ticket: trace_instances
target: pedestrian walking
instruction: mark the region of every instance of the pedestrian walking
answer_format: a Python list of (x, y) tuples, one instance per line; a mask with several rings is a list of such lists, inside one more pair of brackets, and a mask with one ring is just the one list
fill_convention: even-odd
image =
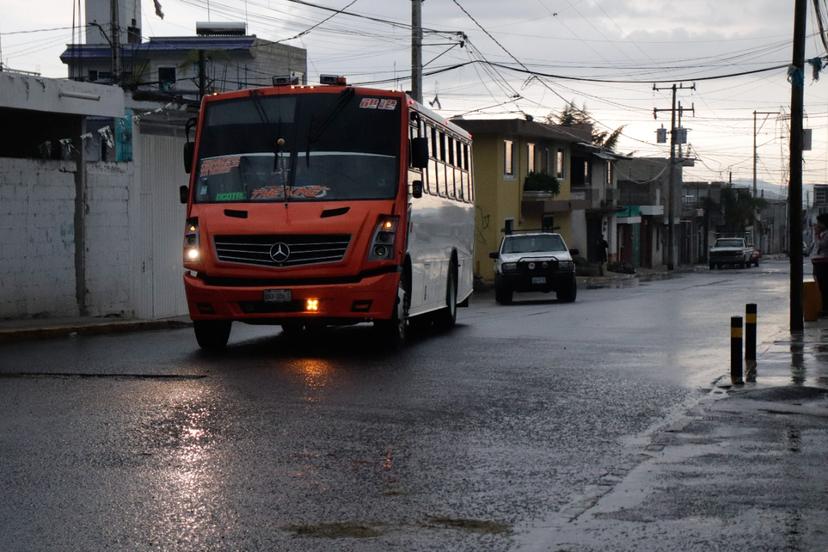
[(597, 240), (598, 251), (601, 263), (600, 270), (600, 274), (604, 276), (607, 266), (608, 256), (608, 252), (609, 244), (603, 235)]
[(828, 315), (828, 213), (823, 213), (817, 216), (817, 220), (814, 226), (814, 242), (812, 248), (811, 259), (813, 271), (813, 275), (818, 285), (822, 300), (820, 316), (824, 316)]

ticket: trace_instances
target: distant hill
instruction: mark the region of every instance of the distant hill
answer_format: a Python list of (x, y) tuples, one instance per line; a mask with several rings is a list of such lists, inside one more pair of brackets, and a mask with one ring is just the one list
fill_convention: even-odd
[[(775, 184), (762, 180), (757, 180), (757, 188), (760, 194), (764, 191), (764, 197), (768, 199), (787, 199), (788, 190), (786, 186)], [(803, 187), (803, 203), (809, 198), (813, 202), (813, 184), (805, 184)], [(734, 186), (742, 188), (752, 188), (752, 180), (747, 180), (742, 179), (733, 181)]]

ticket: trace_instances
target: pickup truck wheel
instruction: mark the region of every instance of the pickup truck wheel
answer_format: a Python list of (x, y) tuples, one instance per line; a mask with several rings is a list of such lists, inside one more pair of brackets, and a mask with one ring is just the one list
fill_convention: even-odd
[(507, 305), (512, 304), (513, 292), (509, 287), (504, 284), (495, 285), (495, 299), (498, 304)]
[(575, 302), (577, 295), (577, 281), (574, 275), (570, 279), (561, 289), (559, 289), (556, 293), (558, 300), (562, 302)]

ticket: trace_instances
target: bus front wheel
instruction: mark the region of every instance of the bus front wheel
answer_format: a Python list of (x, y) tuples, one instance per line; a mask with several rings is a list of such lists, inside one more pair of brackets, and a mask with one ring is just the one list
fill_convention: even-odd
[(389, 320), (378, 320), (373, 323), (376, 330), (389, 346), (394, 347), (398, 347), (404, 344), (408, 336), (409, 324), (409, 320), (408, 316), (410, 304), (410, 294), (408, 291), (409, 280), (407, 271), (400, 280), (397, 297)]
[(232, 321), (228, 320), (197, 320), (193, 322), (194, 332), (199, 345), (203, 350), (216, 351), (224, 349), (228, 341), (231, 329)]

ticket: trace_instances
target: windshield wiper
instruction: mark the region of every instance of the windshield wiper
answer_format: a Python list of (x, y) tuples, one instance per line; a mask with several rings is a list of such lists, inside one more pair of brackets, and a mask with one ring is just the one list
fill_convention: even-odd
[(306, 166), (310, 167), (310, 153), (311, 145), (319, 141), (319, 140), (327, 129), (334, 121), (344, 109), (354, 96), (355, 92), (353, 88), (347, 88), (340, 93), (337, 103), (331, 109), (328, 115), (318, 128), (314, 128), (314, 118), (312, 115), (309, 123), (307, 144), (306, 145)]
[[(284, 167), (280, 167), (280, 155), (282, 148), (286, 142), (281, 135), (282, 121), (280, 116), (277, 125), (277, 138), (273, 142), (273, 148), (274, 160), (272, 173), (280, 172), (282, 176), (283, 197), (286, 202), (288, 199), (288, 179)], [(252, 90), (250, 96), (253, 104), (257, 112), (262, 123), (269, 126), (272, 124), (261, 101), (260, 95), (256, 90)]]

